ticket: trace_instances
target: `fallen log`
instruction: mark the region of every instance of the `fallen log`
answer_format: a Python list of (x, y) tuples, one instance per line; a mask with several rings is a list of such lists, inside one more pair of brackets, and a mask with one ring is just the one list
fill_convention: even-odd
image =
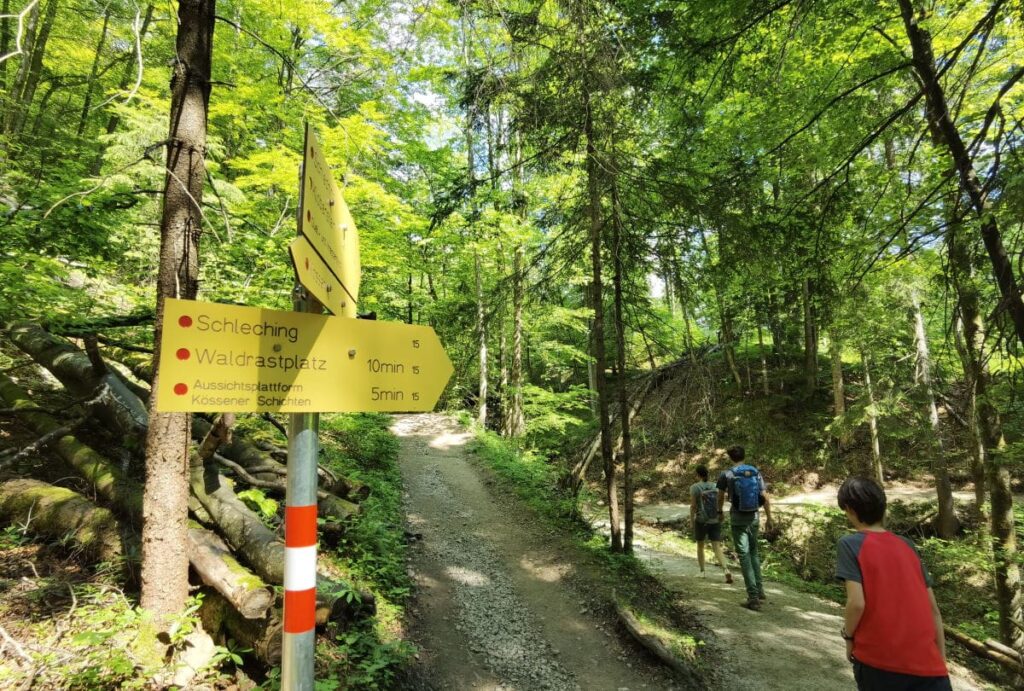
[(90, 396), (105, 390), (105, 394), (93, 407), (95, 414), (113, 430), (125, 437), (140, 443), (144, 438), (148, 415), (144, 404), (116, 373), (109, 371), (102, 374), (97, 373), (88, 355), (65, 339), (47, 332), (37, 325), (28, 323), (14, 325), (8, 332), (11, 339), (18, 347), (57, 377), (69, 392), (77, 396)]
[[(141, 515), (141, 489), (123, 475), (115, 464), (80, 442), (72, 434), (64, 434), (51, 445), (59, 456), (84, 479), (89, 483), (96, 494), (120, 509), (127, 515), (135, 517)], [(26, 392), (7, 376), (0, 374), (0, 396), (11, 407), (17, 409), (31, 409), (37, 407)], [(61, 425), (49, 414), (41, 412), (27, 412), (20, 418), (41, 436), (61, 429)]]
[(689, 678), (694, 674), (690, 666), (673, 652), (660, 637), (646, 626), (621, 603), (616, 602), (616, 610), (619, 620), (634, 639), (661, 661), (680, 674)]
[[(56, 452), (77, 474), (90, 483), (94, 492), (129, 518), (137, 522), (141, 514), (141, 487), (122, 474), (117, 465), (70, 435), (64, 435), (53, 445)], [(223, 595), (241, 608), (246, 608), (247, 592), (268, 588), (263, 582), (235, 561), (218, 565), (217, 555), (206, 552), (206, 545), (217, 538), (211, 534), (208, 538), (198, 539), (189, 553), (190, 562), (204, 581), (223, 588)], [(34, 404), (26, 393), (9, 378), (0, 373), (0, 396), (15, 409), (35, 408)], [(58, 423), (47, 413), (27, 412), (22, 417), (38, 433), (43, 434), (59, 427)]]
[[(339, 523), (359, 513), (358, 505), (339, 498), (322, 490), (318, 490), (318, 511), (322, 516), (335, 518)], [(214, 454), (213, 458), (220, 464), (232, 471), (238, 479), (250, 486), (269, 490), (281, 496), (286, 493), (286, 483), (282, 480), (262, 480), (252, 475), (241, 466), (218, 454)]]
[[(272, 584), (284, 584), (284, 541), (266, 526), (235, 494), (227, 480), (212, 466), (194, 464), (191, 473), (192, 493), (207, 512), (227, 542), (261, 578)], [(358, 616), (375, 613), (375, 600), (373, 594), (363, 590), (355, 591), (354, 597), (350, 586), (319, 573), (317, 581), (317, 599), (316, 620), (318, 624), (339, 620), (350, 620)]]
[(124, 365), (136, 377), (141, 381), (148, 383), (152, 383), (153, 371), (153, 359), (151, 354), (147, 354), (128, 351), (118, 347), (113, 347), (108, 344), (105, 344), (104, 350), (110, 353), (112, 359)]
[(274, 591), (261, 580), (238, 563), (222, 540), (210, 531), (190, 526), (188, 533), (190, 562), (203, 582), (227, 598), (238, 613), (246, 619), (263, 619), (274, 602)]
[(282, 584), (284, 577), (284, 543), (279, 536), (269, 529), (236, 495), (227, 480), (213, 466), (196, 463), (194, 457), (190, 480), (192, 493), (207, 512), (229, 545), (264, 579), (273, 584)]
[(70, 534), (73, 543), (82, 549), (86, 556), (105, 562), (118, 562), (126, 553), (122, 540), (121, 529), (111, 512), (96, 505), (85, 497), (69, 489), (30, 479), (18, 479), (0, 483), (0, 518), (10, 524), (20, 524), (27, 531), (54, 539), (63, 539)]
[[(283, 584), (283, 542), (260, 521), (237, 497), (219, 473), (207, 474), (200, 465), (198, 475), (193, 471), (191, 483), (193, 496), (218, 530), (258, 575), (272, 584)], [(350, 599), (350, 586), (322, 576), (323, 588), (318, 587), (317, 623), (348, 618), (375, 611), (375, 602), (371, 592), (360, 591), (356, 597)], [(27, 351), (47, 352), (58, 351), (65, 355), (60, 362), (75, 360), (77, 367), (64, 366), (61, 370), (70, 382), (75, 376), (92, 377), (95, 373), (87, 355), (71, 344), (30, 325), (20, 327), (22, 340), (28, 344), (44, 345)], [(236, 434), (223, 445), (222, 453), (244, 467), (247, 463), (277, 463), (265, 453)], [(359, 509), (356, 505), (334, 497), (327, 497), (321, 500), (324, 515), (344, 519)], [(209, 421), (194, 415), (192, 429), (199, 442), (206, 438), (212, 426)], [(131, 406), (131, 395), (129, 391), (127, 398), (107, 402), (114, 408), (120, 403)], [(52, 366), (40, 362), (63, 381), (61, 375)], [(136, 492), (131, 500), (141, 503), (141, 494)], [(106, 464), (106, 475), (111, 475), (112, 465)], [(278, 479), (277, 473), (269, 473), (269, 478)], [(211, 490), (206, 492), (207, 478)], [(42, 358), (52, 365), (51, 358)], [(108, 485), (117, 485), (111, 480)]]
[(204, 591), (203, 603), (199, 611), (200, 618), (204, 629), (214, 635), (224, 631), (227, 635), (220, 636), (223, 645), (228, 637), (232, 638), (244, 648), (248, 648), (257, 659), (270, 666), (277, 666), (281, 663), (283, 626), (277, 611), (272, 609), (270, 616), (263, 620), (256, 620), (243, 618), (215, 591)]
[(999, 664), (1008, 670), (1017, 674), (1024, 674), (1024, 665), (1018, 660), (990, 647), (979, 641), (947, 625), (944, 629), (946, 636), (952, 639), (969, 650), (983, 657)]

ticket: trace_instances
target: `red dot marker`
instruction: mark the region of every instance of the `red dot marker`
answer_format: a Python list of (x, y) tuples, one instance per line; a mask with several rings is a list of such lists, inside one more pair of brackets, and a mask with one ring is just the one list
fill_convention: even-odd
[(191, 326), (193, 322), (190, 316), (184, 315), (179, 318), (178, 322), (181, 327), (187, 328)]
[(190, 351), (186, 348), (181, 348), (176, 351), (176, 355), (179, 360), (188, 360), (190, 357)]
[(174, 386), (174, 394), (181, 396), (187, 394), (188, 390), (188, 386), (183, 383), (179, 383)]

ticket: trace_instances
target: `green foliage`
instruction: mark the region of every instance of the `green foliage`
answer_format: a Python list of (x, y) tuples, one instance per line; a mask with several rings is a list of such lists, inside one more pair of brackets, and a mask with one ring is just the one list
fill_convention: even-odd
[(263, 518), (265, 522), (276, 518), (278, 513), (279, 506), (279, 502), (271, 498), (267, 497), (263, 490), (254, 487), (237, 492), (237, 496), (248, 506), (255, 511)]

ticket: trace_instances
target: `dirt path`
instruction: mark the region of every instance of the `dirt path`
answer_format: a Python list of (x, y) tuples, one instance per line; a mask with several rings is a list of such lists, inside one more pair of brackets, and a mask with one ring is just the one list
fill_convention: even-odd
[(412, 568), (418, 588), (413, 637), (422, 650), (418, 687), (435, 689), (577, 689), (670, 689), (673, 684), (632, 649), (624, 647), (607, 623), (594, 615), (585, 595), (580, 595), (571, 553), (561, 539), (534, 527), (523, 508), (514, 500), (490, 488), (480, 472), (468, 462), (464, 446), (470, 436), (441, 414), (397, 416), (392, 429), (401, 441), (400, 464), (405, 484), (408, 530), (423, 537), (414, 542)]
[[(683, 595), (700, 613), (702, 621), (715, 635), (720, 649), (733, 652), (723, 660), (724, 678), (720, 688), (738, 691), (819, 691), (823, 689), (854, 689), (854, 680), (838, 633), (842, 625), (842, 610), (839, 605), (790, 588), (780, 583), (766, 582), (767, 604), (761, 612), (750, 612), (739, 605), (746, 597), (737, 565), (733, 565), (736, 584), (727, 585), (709, 550), (706, 578), (700, 578), (695, 543), (670, 532), (639, 526), (635, 534), (635, 553), (665, 586)], [(674, 504), (639, 508), (638, 514), (651, 521), (678, 520), (680, 511), (688, 515), (688, 509)], [(961, 691), (983, 688), (967, 670), (957, 665), (951, 665), (954, 690)], [(606, 518), (595, 516), (596, 525), (602, 529), (607, 528)]]

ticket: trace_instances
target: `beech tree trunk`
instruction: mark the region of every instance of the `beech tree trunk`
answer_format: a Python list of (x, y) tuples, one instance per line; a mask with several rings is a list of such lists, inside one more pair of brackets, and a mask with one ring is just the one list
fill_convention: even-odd
[(867, 401), (866, 408), (868, 419), (871, 447), (871, 462), (869, 467), (864, 469), (865, 475), (872, 476), (880, 486), (884, 486), (884, 476), (881, 458), (877, 414), (877, 409), (870, 372), (868, 354), (862, 349), (861, 356)]
[(85, 96), (76, 134), (79, 138), (83, 135), (88, 121), (88, 116), (91, 109), (93, 93), (103, 49), (106, 42), (111, 10), (109, 6), (104, 10), (102, 29), (96, 48), (89, 76), (86, 85)]
[(805, 387), (807, 394), (813, 393), (817, 387), (817, 381), (818, 365), (817, 360), (818, 346), (817, 329), (813, 304), (812, 281), (808, 278), (802, 282), (804, 326), (804, 365)]
[(80, 398), (88, 398), (103, 393), (94, 406), (93, 413), (111, 429), (122, 435), (128, 445), (141, 445), (147, 424), (147, 413), (144, 404), (116, 373), (108, 370), (99, 371), (87, 354), (65, 339), (45, 331), (36, 324), (22, 323), (14, 326), (8, 332), (12, 341), (35, 361), (54, 374), (71, 394)]
[[(987, 480), (985, 467), (987, 462), (986, 438), (982, 431), (981, 414), (979, 407), (979, 389), (984, 390), (987, 373), (983, 358), (985, 339), (984, 319), (979, 310), (979, 296), (970, 249), (952, 210), (947, 216), (947, 240), (950, 275), (957, 298), (957, 312), (963, 331), (963, 338), (957, 338), (956, 343), (964, 373), (966, 388), (966, 418), (968, 426), (972, 478), (975, 486), (975, 517), (980, 531), (987, 532), (988, 515), (985, 510)], [(955, 203), (955, 195), (951, 194), (946, 197), (946, 204)], [(955, 323), (953, 329), (959, 333)]]
[[(206, 127), (211, 86), (210, 77), (216, 0), (179, 0), (176, 54), (171, 76), (171, 105), (157, 291), (153, 391), (158, 389), (165, 298), (195, 299), (198, 289), (198, 252), (203, 220), (201, 208), (205, 175)], [(182, 413), (163, 413), (155, 409), (155, 395), (150, 400), (149, 426), (146, 441), (146, 481), (143, 497), (142, 564), (141, 605), (166, 622), (183, 607), (188, 595), (188, 561), (182, 546), (186, 543), (189, 484), (190, 415)]]
[(941, 434), (940, 422), (934, 392), (931, 371), (931, 363), (927, 336), (919, 297), (915, 294), (912, 301), (917, 349), (917, 363), (926, 400), (928, 406), (933, 445), (933, 459), (931, 463), (936, 484), (938, 511), (936, 526), (939, 536), (948, 539), (953, 538), (960, 527), (955, 512), (952, 489), (948, 473), (947, 461)]
[[(222, 540), (211, 532), (195, 528), (189, 528), (188, 535), (190, 561), (204, 582), (215, 589), (229, 600), (234, 608), (246, 619), (261, 619), (265, 617), (274, 601), (274, 591), (239, 564)], [(239, 578), (239, 573), (247, 574), (249, 578)]]
[[(1011, 260), (1003, 244), (997, 218), (991, 208), (982, 182), (978, 178), (971, 156), (951, 115), (944, 89), (940, 81), (935, 61), (930, 33), (920, 25), (911, 0), (899, 0), (902, 17), (912, 51), (913, 65), (922, 85), (927, 105), (927, 115), (946, 147), (958, 172), (961, 185), (979, 222), (980, 235), (990, 259), (1002, 299), (1001, 309), (1005, 309), (1009, 314), (1019, 341), (1024, 346), (1024, 302)], [(1024, 74), (1018, 69), (1011, 78), (1018, 81)]]
[(840, 449), (849, 444), (849, 434), (846, 430), (845, 421), (841, 420), (846, 414), (845, 397), (845, 389), (842, 368), (842, 361), (841, 357), (842, 345), (833, 332), (829, 334), (829, 344), (833, 390), (834, 416), (835, 422), (843, 426), (843, 431), (837, 438)]
[(763, 331), (762, 327), (759, 323), (757, 329), (762, 382), (764, 395), (768, 396), (770, 392), (767, 359), (763, 339)]

